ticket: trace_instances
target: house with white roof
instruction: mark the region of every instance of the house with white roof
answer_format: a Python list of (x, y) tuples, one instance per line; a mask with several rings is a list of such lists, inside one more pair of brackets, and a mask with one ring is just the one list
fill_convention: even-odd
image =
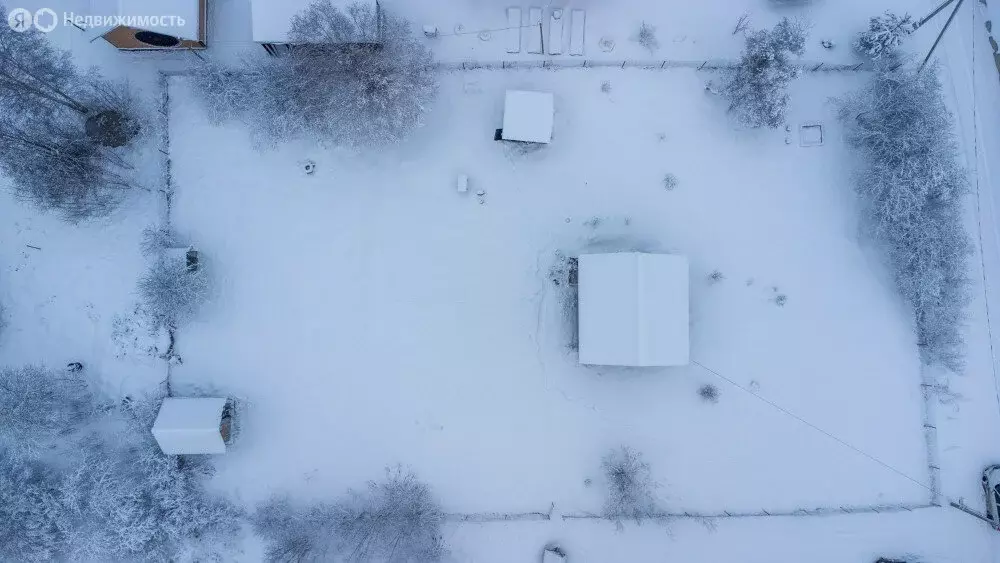
[(493, 139), (500, 140), (536, 143), (549, 143), (552, 139), (554, 116), (554, 98), (552, 93), (514, 90), (507, 90), (505, 96), (504, 109), (502, 129), (498, 130)]
[(585, 254), (578, 257), (579, 331), (579, 360), (581, 364), (628, 366), (681, 366), (689, 363), (689, 267), (686, 257), (677, 255), (625, 252), (621, 253)]
[(90, 0), (89, 13), (74, 13), (74, 24), (96, 38), (101, 37), (120, 50), (157, 50), (202, 49), (207, 46), (207, 0), (161, 0), (154, 2), (147, 0)]
[(163, 453), (169, 455), (217, 454), (225, 453), (231, 436), (232, 424), (231, 402), (224, 398), (177, 398), (171, 397), (164, 399), (152, 428), (152, 433)]
[[(298, 43), (289, 38), (289, 31), (291, 27), (292, 18), (307, 8), (315, 0), (250, 0), (252, 24), (252, 37), (254, 42), (260, 43), (269, 54), (275, 55), (279, 53), (279, 48), (286, 48)], [(348, 14), (348, 8), (353, 4), (358, 4), (372, 10), (380, 19), (381, 7), (378, 0), (330, 0), (332, 4), (344, 14)], [(355, 37), (344, 41), (350, 43), (378, 43), (380, 37)]]

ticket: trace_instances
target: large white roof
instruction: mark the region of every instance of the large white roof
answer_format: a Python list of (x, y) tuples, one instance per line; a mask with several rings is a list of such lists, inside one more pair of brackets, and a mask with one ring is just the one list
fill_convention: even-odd
[(554, 114), (554, 99), (551, 93), (512, 90), (507, 90), (505, 98), (502, 138), (508, 140), (542, 143), (549, 143), (552, 137)]
[(579, 360), (581, 364), (636, 366), (663, 366), (686, 365), (689, 361), (689, 267), (685, 257), (677, 255), (633, 253), (582, 254), (578, 259), (579, 321)]
[[(252, 23), (252, 33), (253, 41), (261, 43), (283, 43), (288, 41), (288, 34), (292, 17), (301, 12), (316, 0), (250, 0)], [(331, 0), (332, 4), (346, 12), (347, 7), (354, 3), (369, 4), (373, 9), (377, 9), (377, 0)]]
[[(154, 2), (147, 0), (90, 0), (90, 13), (76, 15), (110, 17), (119, 16), (125, 19), (123, 24), (188, 40), (199, 40), (200, 0), (158, 0)], [(102, 33), (118, 25), (110, 25), (96, 31)], [(137, 25), (138, 21), (149, 22), (143, 25)], [(182, 20), (184, 25), (176, 25)], [(176, 16), (172, 20), (169, 16)], [(130, 17), (135, 20), (129, 22)]]
[(226, 452), (226, 446), (220, 432), (221, 417), (227, 400), (223, 398), (165, 398), (153, 426), (152, 432), (163, 453), (170, 455), (195, 454), (214, 454)]

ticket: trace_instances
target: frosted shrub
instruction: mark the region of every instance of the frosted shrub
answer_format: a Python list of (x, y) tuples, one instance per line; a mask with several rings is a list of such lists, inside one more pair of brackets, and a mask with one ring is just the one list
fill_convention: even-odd
[[(53, 444), (56, 440), (82, 428), (96, 413), (95, 399), (80, 373), (57, 372), (36, 366), (30, 366), (0, 368), (0, 438), (12, 451), (31, 453)], [(0, 450), (5, 445), (0, 442)]]
[(397, 468), (387, 471), (385, 480), (369, 482), (367, 490), (362, 492), (351, 491), (348, 496), (334, 506), (334, 534), (340, 542), (343, 555), (350, 561), (431, 562), (440, 560), (446, 552), (440, 528), (443, 514), (426, 485), (418, 481), (413, 474)]
[(59, 491), (61, 478), (53, 470), (39, 463), (11, 456), (0, 450), (0, 561), (48, 561), (64, 559), (66, 547), (66, 527), (68, 523), (64, 518)]
[(613, 521), (621, 528), (623, 520), (633, 520), (637, 523), (656, 514), (657, 508), (653, 493), (655, 485), (651, 479), (649, 465), (642, 461), (641, 453), (637, 452), (626, 446), (613, 450), (602, 459), (602, 469), (607, 480), (608, 491), (603, 510), (603, 517)]
[(806, 31), (802, 23), (785, 18), (771, 30), (758, 30), (747, 34), (744, 51), (737, 66), (726, 75), (722, 92), (730, 101), (729, 109), (740, 122), (750, 127), (765, 127), (778, 128), (783, 122), (788, 101), (787, 86), (800, 72), (791, 62), (790, 55), (801, 55), (805, 47)]
[(642, 22), (633, 39), (652, 54), (659, 48), (659, 42), (656, 33), (656, 28), (646, 22)]
[(256, 534), (263, 539), (266, 546), (265, 559), (272, 562), (291, 562), (332, 560), (336, 555), (336, 539), (333, 534), (334, 524), (334, 511), (332, 505), (322, 503), (304, 507), (292, 505), (287, 498), (274, 497), (258, 506), (251, 518), (251, 523)]
[(869, 20), (869, 29), (860, 33), (854, 45), (857, 50), (871, 59), (876, 60), (884, 56), (893, 54), (897, 47), (902, 44), (904, 39), (915, 30), (915, 24), (909, 14), (905, 14), (901, 17), (888, 11), (882, 15)]
[(899, 290), (914, 311), (918, 341), (924, 361), (959, 370), (963, 362), (962, 328), (968, 298), (967, 259), (971, 251), (970, 241), (962, 223), (962, 197), (967, 190), (964, 170), (958, 164), (958, 147), (953, 134), (952, 116), (946, 110), (935, 68), (930, 68), (921, 73), (909, 70), (891, 72), (882, 66), (864, 88), (840, 101), (840, 116), (848, 126), (848, 140), (864, 158), (864, 164), (856, 178), (856, 189), (865, 205), (865, 217), (874, 237), (883, 244)]
[(145, 309), (157, 326), (174, 327), (191, 319), (208, 296), (209, 286), (208, 280), (203, 268), (189, 269), (183, 261), (162, 257), (156, 260), (146, 275), (139, 280), (139, 291), (145, 305)]

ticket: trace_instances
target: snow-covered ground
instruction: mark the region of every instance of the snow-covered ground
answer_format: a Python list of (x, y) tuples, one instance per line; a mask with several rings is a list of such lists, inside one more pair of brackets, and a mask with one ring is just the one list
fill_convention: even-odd
[[(200, 321), (184, 329), (178, 345), (185, 363), (174, 371), (174, 385), (224, 389), (249, 401), (243, 444), (222, 462), (218, 480), (252, 500), (284, 488), (305, 496), (356, 485), (390, 463), (410, 465), (436, 488), (448, 511), (543, 511), (552, 502), (566, 510), (598, 510), (601, 498), (597, 463), (604, 452), (624, 442), (645, 453), (669, 509), (710, 512), (796, 509), (802, 507), (927, 502), (927, 491), (810, 429), (701, 368), (625, 371), (581, 368), (566, 347), (570, 338), (559, 293), (548, 277), (559, 251), (571, 256), (590, 249), (649, 249), (684, 253), (692, 262), (692, 357), (926, 483), (926, 456), (921, 431), (918, 361), (910, 327), (878, 261), (858, 247), (844, 148), (827, 98), (855, 84), (853, 76), (808, 76), (795, 85), (790, 131), (737, 131), (726, 121), (723, 103), (703, 89), (704, 76), (685, 70), (666, 72), (593, 70), (446, 74), (440, 98), (423, 129), (399, 149), (362, 157), (293, 144), (260, 154), (239, 126), (211, 127), (182, 78), (171, 89), (176, 228), (199, 245), (218, 281), (218, 299)], [(536, 153), (521, 154), (492, 140), (506, 87), (553, 91), (557, 101), (554, 142)], [(798, 125), (823, 122), (826, 145), (799, 147)], [(707, 382), (722, 388), (718, 405), (703, 403), (695, 390)], [(453, 183), (460, 172), (471, 176), (470, 194), (457, 194)], [(296, 162), (309, 158), (318, 164), (314, 177), (301, 173)], [(667, 172), (680, 180), (674, 191), (662, 186)], [(727, 279), (713, 285), (708, 275), (717, 268)]]
[[(865, 561), (914, 553), (926, 561), (997, 561), (997, 534), (980, 522), (947, 507), (886, 514), (672, 521), (616, 530), (610, 522), (560, 519), (559, 514), (597, 511), (602, 497), (598, 460), (609, 448), (626, 443), (645, 453), (666, 510), (713, 513), (927, 503), (930, 492), (698, 367), (635, 371), (580, 368), (570, 348), (561, 291), (549, 279), (558, 253), (634, 248), (686, 253), (692, 262), (692, 358), (925, 484), (929, 479), (921, 416), (920, 373), (911, 327), (878, 256), (859, 241), (849, 174), (852, 162), (827, 99), (858, 86), (864, 75), (809, 74), (792, 87), (791, 131), (739, 131), (725, 120), (723, 102), (702, 90), (709, 73), (594, 70), (444, 73), (441, 96), (423, 128), (399, 148), (361, 156), (300, 143), (258, 153), (238, 125), (210, 126), (183, 78), (171, 80), (171, 126), (176, 194), (174, 225), (198, 244), (219, 291), (199, 320), (181, 329), (178, 346), (185, 363), (174, 370), (175, 391), (205, 390), (242, 397), (247, 405), (240, 442), (219, 464), (215, 485), (249, 503), (285, 490), (302, 499), (329, 499), (397, 462), (415, 468), (449, 512), (546, 511), (555, 502), (553, 521), (448, 524), (445, 534), (455, 561), (536, 561), (545, 542), (560, 541), (577, 561)], [(0, 364), (84, 362), (113, 395), (151, 387), (163, 379), (166, 367), (152, 358), (116, 357), (111, 321), (133, 305), (136, 278), (147, 264), (139, 251), (140, 232), (160, 219), (156, 194), (138, 194), (110, 218), (73, 227), (15, 201), (0, 193), (0, 297), (7, 328), (0, 331)], [(963, 400), (933, 407), (944, 498), (983, 508), (979, 476), (984, 466), (999, 462), (1000, 424), (993, 348), (1000, 347), (986, 320), (1000, 308), (999, 186), (988, 168), (1000, 157), (1000, 86), (984, 23), (999, 6), (969, 1), (938, 53), (981, 206), (970, 198), (969, 229), (983, 249), (974, 256), (967, 373), (950, 379)], [(807, 6), (775, 9), (770, 0), (578, 2), (562, 7), (587, 9), (586, 60), (698, 60), (735, 58), (742, 43), (731, 31), (741, 13), (749, 11), (751, 27), (769, 26), (783, 15), (808, 17), (813, 26), (805, 61), (856, 62), (847, 44), (868, 17), (887, 8), (923, 15), (936, 1), (814, 1)], [(438, 61), (531, 61), (541, 56), (505, 53), (502, 31), (480, 39), (478, 30), (504, 28), (506, 2), (383, 0), (383, 7), (440, 28), (443, 36), (430, 41)], [(557, 110), (554, 142), (539, 152), (520, 155), (492, 141), (507, 87), (554, 91)], [(84, 65), (98, 64), (107, 75), (126, 76), (155, 99), (155, 72), (200, 64), (192, 53), (126, 54), (62, 27), (50, 36)], [(211, 1), (209, 60), (251, 51), (248, 0)], [(797, 126), (818, 120), (826, 127), (823, 147), (799, 147)], [(656, 26), (660, 47), (651, 53), (630, 39), (642, 21)], [(914, 53), (927, 47), (945, 18), (941, 15), (906, 44)], [(720, 387), (719, 403), (703, 403), (696, 389), (707, 382)], [(456, 194), (453, 183), (460, 172), (471, 177), (470, 194)], [(58, 8), (85, 12), (87, 0), (60, 0)], [(305, 158), (319, 164), (314, 177), (299, 172)], [(672, 192), (662, 186), (668, 172), (680, 181)], [(581, 59), (565, 54), (543, 58), (565, 63)], [(837, 42), (833, 51), (820, 48), (820, 38)], [(239, 559), (260, 558), (252, 545)], [(726, 279), (708, 283), (714, 269)]]

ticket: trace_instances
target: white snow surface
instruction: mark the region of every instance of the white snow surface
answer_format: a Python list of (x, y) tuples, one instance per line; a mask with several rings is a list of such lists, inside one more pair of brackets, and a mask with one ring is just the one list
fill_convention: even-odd
[(227, 400), (223, 398), (182, 398), (170, 397), (163, 400), (151, 431), (163, 453), (170, 455), (203, 454), (220, 454), (226, 452), (226, 447), (220, 431), (221, 417)]
[[(745, 511), (928, 501), (929, 492), (712, 375), (705, 365), (924, 482), (928, 476), (921, 422), (920, 370), (911, 324), (878, 257), (860, 247), (849, 170), (852, 154), (840, 142), (806, 149), (784, 143), (784, 131), (733, 131), (723, 101), (704, 93), (703, 75), (690, 71), (591, 70), (444, 73), (440, 98), (414, 138), (377, 154), (360, 155), (293, 142), (262, 153), (252, 147), (242, 126), (211, 126), (183, 78), (172, 80), (171, 136), (187, 140), (173, 147), (174, 223), (211, 261), (219, 296), (177, 341), (184, 363), (173, 370), (174, 389), (213, 387), (247, 400), (240, 444), (219, 462), (218, 485), (252, 502), (281, 490), (311, 498), (338, 494), (399, 462), (410, 467), (433, 487), (447, 510), (461, 512), (545, 510), (552, 501), (570, 511), (599, 511), (603, 496), (598, 461), (609, 449), (626, 443), (645, 454), (665, 505), (677, 511)], [(670, 252), (689, 256), (691, 271), (691, 365), (659, 373), (582, 367), (572, 349), (563, 294), (549, 279), (558, 256), (611, 251)], [(500, 94), (509, 89), (550, 90), (559, 102), (559, 142), (530, 151), (492, 141), (491, 125), (500, 121)], [(834, 139), (842, 134), (828, 97), (860, 85), (860, 75), (806, 75), (792, 87), (789, 122), (824, 121)], [(449, 187), (458, 171), (468, 174), (487, 195), (482, 205)], [(702, 402), (696, 390), (708, 382), (721, 387), (719, 404)], [(306, 157), (318, 163), (316, 175), (300, 176), (296, 163)], [(664, 190), (661, 179), (668, 170), (680, 179), (676, 190)], [(708, 284), (715, 268), (727, 275), (725, 283)], [(614, 84), (610, 96), (599, 88), (606, 79)]]
[(630, 252), (583, 254), (579, 257), (579, 351), (581, 364), (629, 366), (664, 366), (687, 365), (689, 357), (689, 302), (689, 270), (687, 261), (683, 256)]
[(505, 93), (503, 124), (503, 139), (508, 140), (539, 143), (549, 143), (552, 137), (554, 116), (554, 102), (552, 93), (511, 90)]

